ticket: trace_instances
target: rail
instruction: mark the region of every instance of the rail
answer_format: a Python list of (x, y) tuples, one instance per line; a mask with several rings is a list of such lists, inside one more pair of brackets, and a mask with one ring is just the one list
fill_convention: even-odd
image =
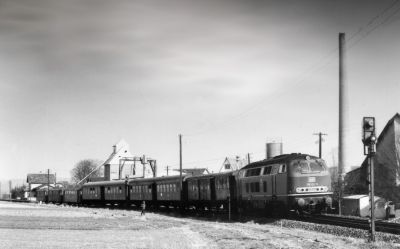
[[(369, 220), (364, 218), (355, 218), (339, 216), (321, 215), (307, 215), (299, 218), (299, 220), (303, 221), (316, 223), (321, 224), (326, 224), (346, 227), (355, 228), (366, 230), (370, 228)], [(400, 223), (393, 223), (385, 221), (377, 220), (375, 223), (375, 227), (376, 231), (394, 234), (400, 234)]]

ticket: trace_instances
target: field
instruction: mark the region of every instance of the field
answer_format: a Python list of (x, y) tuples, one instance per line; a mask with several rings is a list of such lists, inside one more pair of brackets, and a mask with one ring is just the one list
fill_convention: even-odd
[(28, 203), (18, 203), (0, 202), (0, 248), (138, 248), (229, 248), (233, 249), (250, 248), (400, 248), (400, 244), (381, 241), (370, 243), (364, 239), (332, 235), (298, 228), (287, 228), (276, 222), (269, 224), (260, 224), (252, 222), (235, 222), (209, 221), (193, 218), (174, 217), (163, 213), (158, 214), (148, 213), (144, 216), (140, 216), (140, 212), (133, 210), (116, 210), (62, 206)]

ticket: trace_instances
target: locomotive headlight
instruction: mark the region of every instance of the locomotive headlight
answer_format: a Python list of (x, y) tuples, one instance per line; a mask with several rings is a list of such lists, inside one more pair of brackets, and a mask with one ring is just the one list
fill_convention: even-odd
[(301, 198), (297, 200), (297, 204), (301, 207), (303, 207), (305, 204), (305, 200), (302, 198)]

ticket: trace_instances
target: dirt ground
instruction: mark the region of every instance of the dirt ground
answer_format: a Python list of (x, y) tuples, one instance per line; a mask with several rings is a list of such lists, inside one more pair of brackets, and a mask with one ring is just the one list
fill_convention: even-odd
[(400, 248), (400, 244), (389, 243), (382, 241), (371, 243), (365, 240), (347, 237), (339, 237), (327, 234), (299, 229), (291, 229), (269, 224), (259, 224), (252, 222), (241, 223), (237, 222), (230, 223), (226, 222), (206, 221), (194, 218), (179, 218), (162, 214), (148, 213), (144, 216), (140, 216), (140, 212), (133, 210), (116, 210), (62, 206), (28, 203), (12, 203), (0, 201), (0, 248), (138, 248), (225, 248), (230, 249), (253, 248)]

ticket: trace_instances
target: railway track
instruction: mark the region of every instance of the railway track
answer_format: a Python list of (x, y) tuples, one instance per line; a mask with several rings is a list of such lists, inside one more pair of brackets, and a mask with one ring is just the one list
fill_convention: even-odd
[[(307, 222), (311, 222), (321, 224), (326, 224), (346, 227), (355, 228), (366, 230), (370, 229), (369, 219), (357, 218), (343, 217), (339, 216), (321, 215), (308, 215), (299, 218), (298, 220)], [(381, 232), (395, 234), (400, 234), (400, 223), (391, 223), (386, 221), (376, 220), (375, 223), (375, 230)]]
[(27, 203), (31, 203), (33, 201), (25, 200), (11, 199), (0, 199), (0, 201), (11, 202)]
[[(359, 229), (368, 230), (370, 227), (368, 219), (362, 218), (354, 218), (338, 216), (328, 215), (305, 215), (298, 217), (292, 217), (292, 219), (300, 221), (321, 224), (325, 224)], [(183, 215), (181, 212), (180, 215), (186, 216), (199, 217), (199, 216), (205, 219), (214, 219), (218, 217), (224, 220), (228, 220), (228, 212), (225, 210), (221, 210), (218, 212), (207, 210), (209, 211), (201, 210), (186, 210)], [(393, 223), (385, 221), (377, 220), (375, 223), (376, 231), (393, 234), (400, 235), (400, 223)], [(97, 208), (120, 209), (133, 209), (140, 210), (140, 207), (135, 207), (129, 206), (129, 207), (102, 205), (97, 206), (91, 206)], [(150, 208), (146, 211), (155, 212), (153, 211), (164, 213), (177, 213), (178, 211), (172, 208), (170, 209), (167, 208), (155, 209)], [(1, 201), (18, 202), (30, 202), (25, 200), (3, 200)], [(250, 217), (254, 218), (253, 216)]]

